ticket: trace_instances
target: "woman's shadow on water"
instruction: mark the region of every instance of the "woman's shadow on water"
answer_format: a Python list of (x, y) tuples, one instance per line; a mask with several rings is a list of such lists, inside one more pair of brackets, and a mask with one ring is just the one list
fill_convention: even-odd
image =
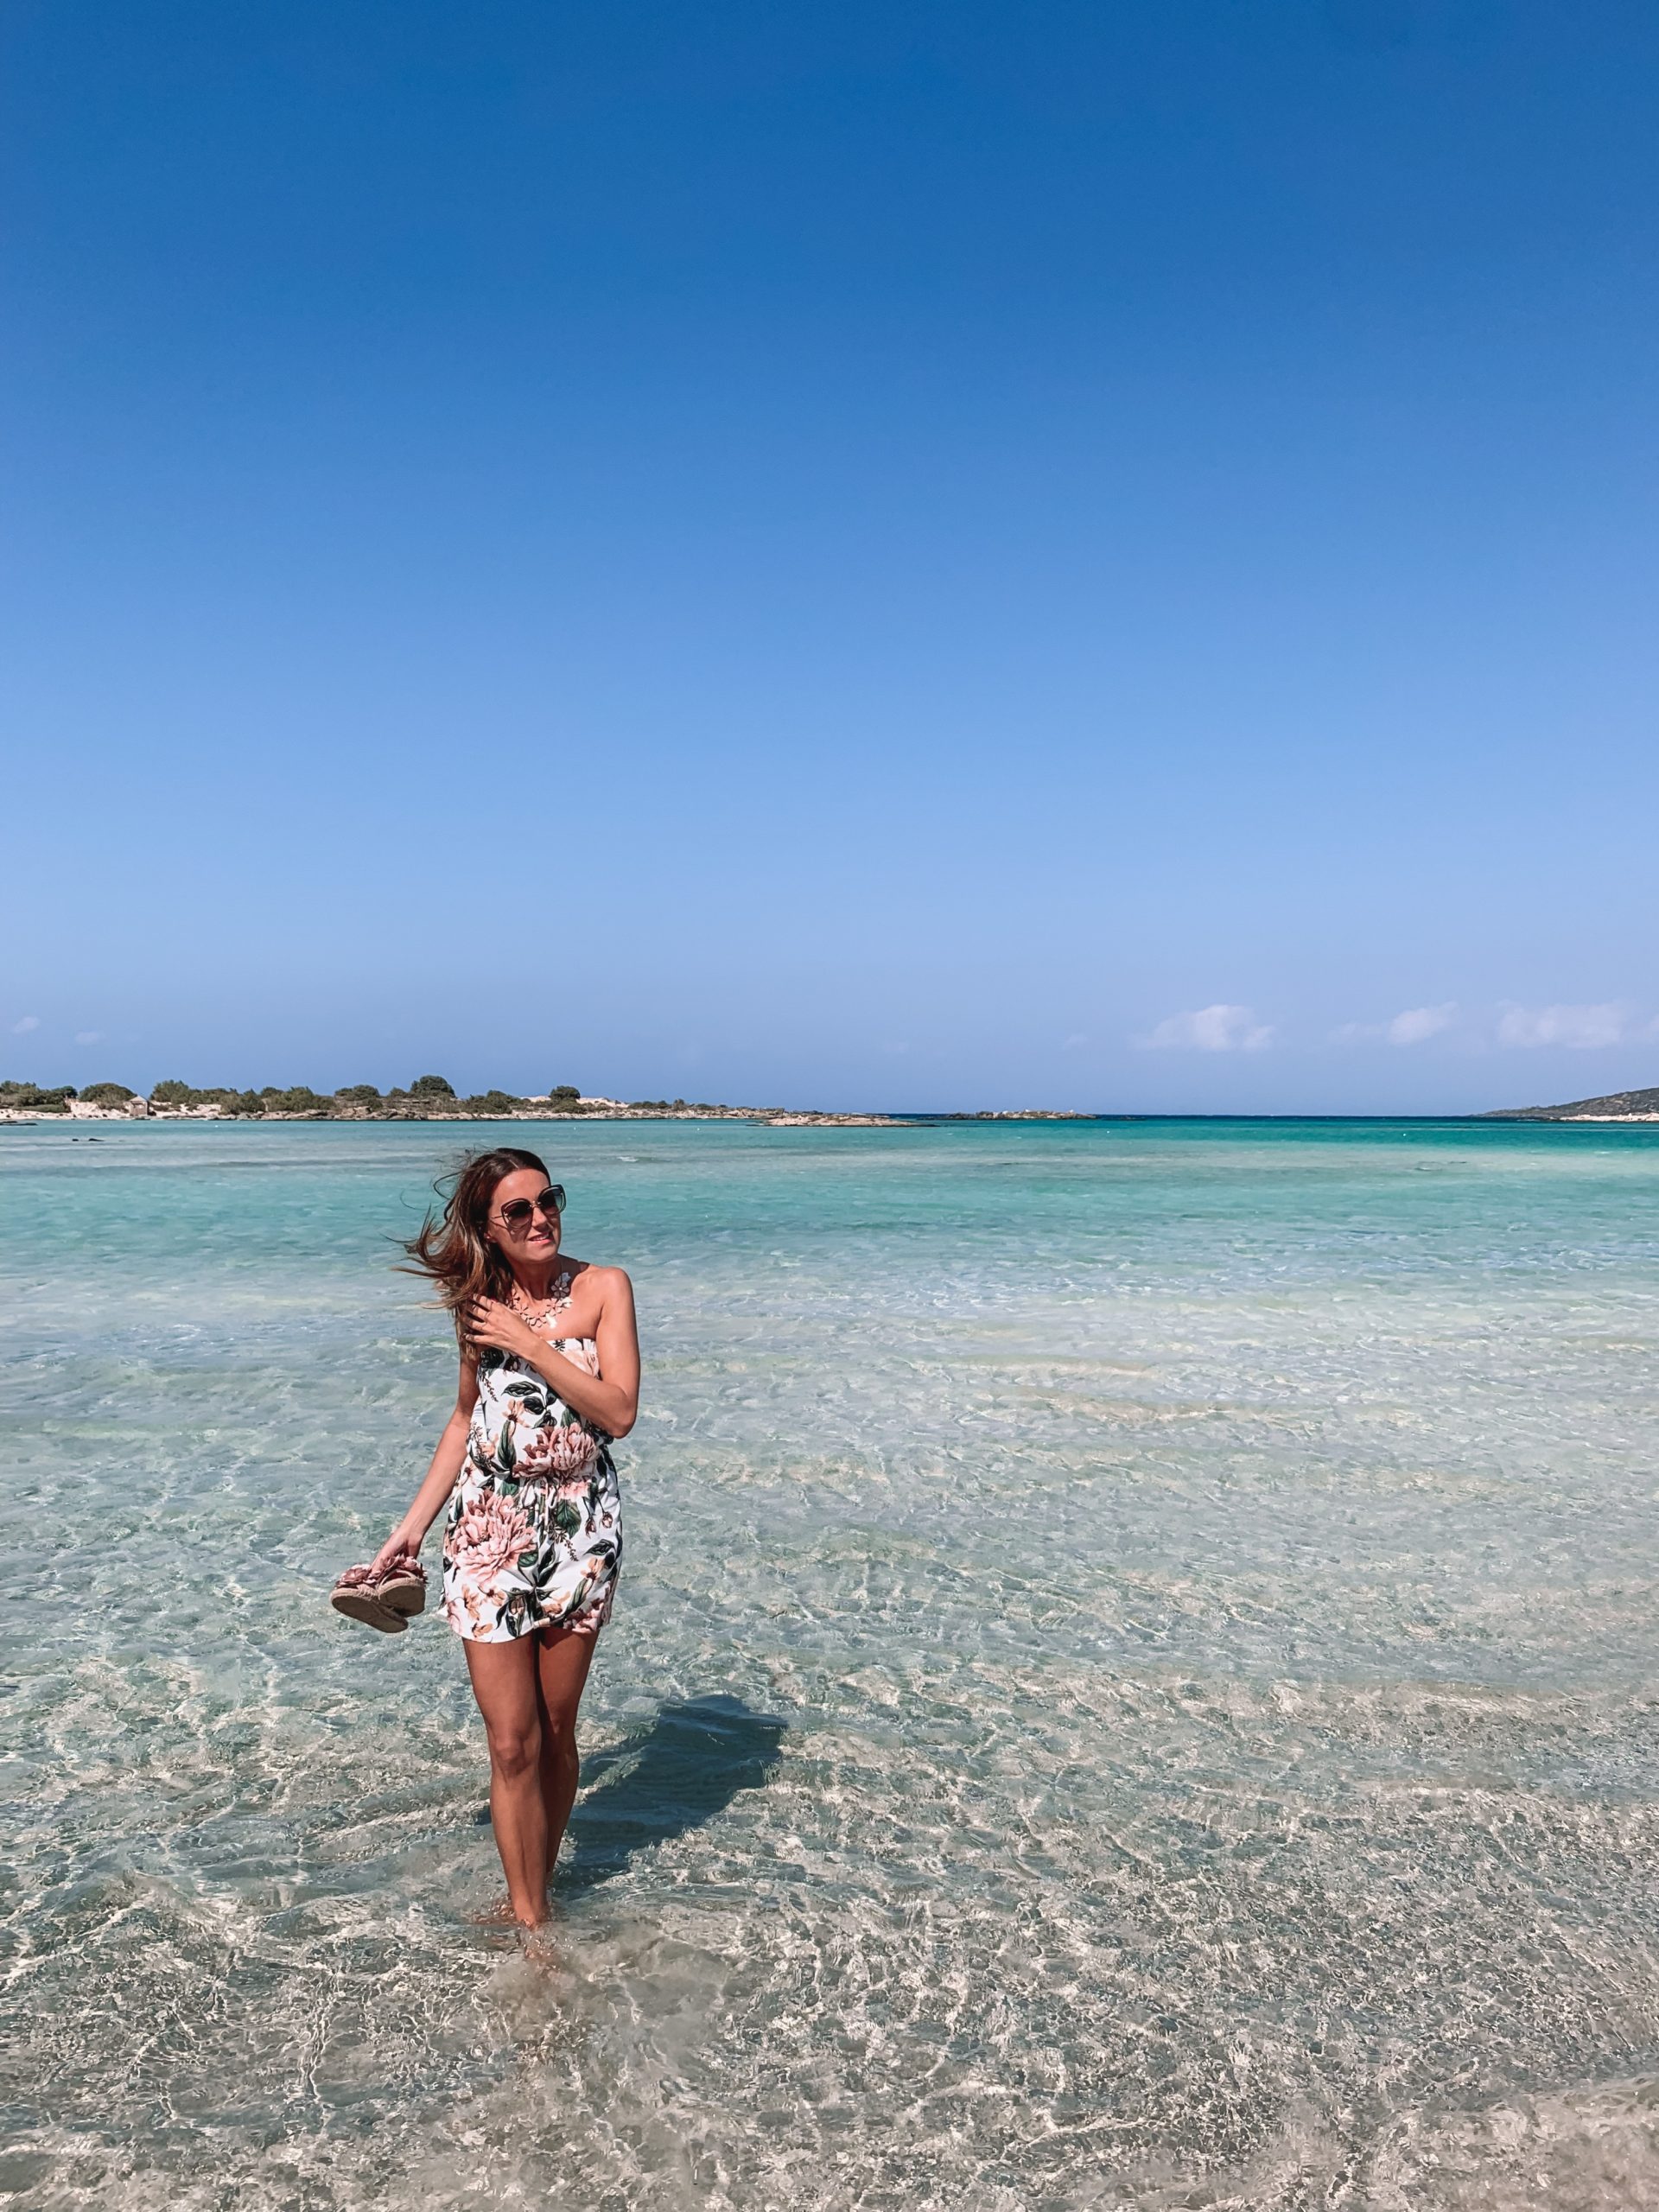
[(584, 1791), (573, 1814), (569, 1832), (575, 1859), (562, 1862), (557, 1885), (564, 1895), (593, 1887), (622, 1872), (635, 1854), (711, 1821), (742, 1791), (763, 1788), (779, 1765), (786, 1723), (749, 1708), (740, 1698), (711, 1694), (687, 1700), (664, 1700), (649, 1725), (620, 1744), (583, 1762)]

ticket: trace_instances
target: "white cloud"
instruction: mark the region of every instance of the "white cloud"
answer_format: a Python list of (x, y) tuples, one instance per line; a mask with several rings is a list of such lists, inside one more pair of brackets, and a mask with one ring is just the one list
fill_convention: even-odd
[(1450, 1027), (1458, 1011), (1455, 1001), (1402, 1011), (1387, 1024), (1388, 1042), (1397, 1046), (1408, 1046), (1421, 1043)]
[(22, 1017), (12, 1025), (12, 1033), (20, 1035), (28, 1033), (41, 1027), (39, 1017), (30, 1014)]
[(1147, 1050), (1184, 1049), (1217, 1052), (1239, 1050), (1252, 1052), (1265, 1049), (1273, 1040), (1272, 1027), (1257, 1024), (1253, 1009), (1243, 1006), (1217, 1004), (1201, 1009), (1175, 1014), (1159, 1023), (1147, 1038), (1140, 1041)]
[(95, 1044), (102, 1040), (104, 1033), (94, 1029), (75, 1033), (74, 1041), (79, 1045), (86, 1046)]
[(1368, 1023), (1348, 1021), (1328, 1033), (1331, 1041), (1337, 1043), (1376, 1042), (1384, 1040), (1399, 1047), (1418, 1044), (1451, 1027), (1459, 1012), (1455, 1001), (1406, 1010), (1385, 1022)]
[(1497, 1026), (1497, 1041), (1501, 1046), (1516, 1047), (1560, 1046), (1575, 1049), (1592, 1049), (1618, 1044), (1625, 1033), (1625, 1009), (1616, 1002), (1590, 1005), (1554, 1005), (1535, 1009), (1511, 1003), (1505, 1009)]

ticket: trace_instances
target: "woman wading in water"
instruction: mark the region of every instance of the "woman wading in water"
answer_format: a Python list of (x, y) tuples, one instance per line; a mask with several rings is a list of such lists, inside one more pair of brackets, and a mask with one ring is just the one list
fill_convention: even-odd
[(474, 1694), (486, 1729), (491, 1764), (491, 1815), (515, 1920), (532, 1927), (546, 1919), (548, 1885), (578, 1788), (575, 1717), (600, 1630), (610, 1613), (621, 1556), (620, 1503), (609, 1442), (629, 1433), (638, 1414), (639, 1357), (631, 1284), (624, 1271), (564, 1256), (560, 1249), (564, 1194), (534, 1153), (503, 1147), (472, 1159), (457, 1176), (442, 1212), (407, 1246), (415, 1269), (431, 1279), (454, 1319), (461, 1355), (457, 1401), (415, 1501), (371, 1566), (372, 1578), (416, 1555), (433, 1521), (447, 1504), (443, 1545), (444, 1611), (463, 1642)]

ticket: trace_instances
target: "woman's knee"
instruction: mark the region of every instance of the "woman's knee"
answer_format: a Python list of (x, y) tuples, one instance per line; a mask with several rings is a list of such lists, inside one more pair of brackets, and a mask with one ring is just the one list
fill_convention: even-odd
[(541, 1727), (542, 1755), (545, 1762), (556, 1766), (575, 1765), (577, 1759), (574, 1716), (549, 1715), (543, 1718)]
[(486, 1730), (492, 1767), (499, 1777), (509, 1781), (520, 1778), (537, 1769), (542, 1753), (542, 1732), (539, 1722), (533, 1718), (528, 1723), (488, 1726)]

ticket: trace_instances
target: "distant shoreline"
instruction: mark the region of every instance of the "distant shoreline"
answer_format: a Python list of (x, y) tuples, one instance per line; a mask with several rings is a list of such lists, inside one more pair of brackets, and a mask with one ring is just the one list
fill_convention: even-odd
[(914, 1125), (912, 1117), (728, 1108), (685, 1109), (602, 1109), (565, 1110), (533, 1107), (490, 1112), (401, 1109), (380, 1112), (279, 1109), (252, 1115), (150, 1107), (138, 1113), (118, 1108), (66, 1109), (0, 1106), (0, 1123), (40, 1127), (99, 1122), (128, 1125), (148, 1123), (244, 1128), (268, 1124), (296, 1125), (303, 1123), (343, 1125), (532, 1123), (560, 1124), (736, 1121), (775, 1127), (812, 1126), (903, 1128)]
[(944, 1111), (892, 1109), (846, 1111), (659, 1098), (632, 1100), (582, 1093), (572, 1084), (524, 1096), (497, 1089), (462, 1096), (442, 1076), (426, 1075), (385, 1093), (365, 1083), (321, 1094), (305, 1084), (240, 1090), (229, 1087), (196, 1088), (173, 1078), (156, 1083), (146, 1096), (118, 1082), (97, 1082), (83, 1089), (0, 1079), (0, 1124), (41, 1126), (72, 1122), (135, 1121), (245, 1125), (255, 1122), (352, 1123), (517, 1123), (734, 1122), (771, 1128), (898, 1128), (1008, 1122), (1119, 1124), (1235, 1123), (1423, 1125), (1503, 1122), (1607, 1127), (1659, 1125), (1659, 1089), (1617, 1092), (1559, 1104), (1458, 1114), (1130, 1113), (1038, 1108)]
[(711, 1105), (662, 1105), (587, 1099), (558, 1107), (540, 1099), (483, 1109), (467, 1102), (386, 1103), (378, 1106), (230, 1109), (213, 1104), (163, 1105), (136, 1095), (120, 1104), (73, 1097), (27, 1104), (0, 1103), (0, 1124), (38, 1126), (91, 1122), (147, 1122), (245, 1127), (262, 1123), (388, 1124), (392, 1123), (614, 1123), (731, 1121), (775, 1128), (811, 1127), (902, 1128), (946, 1121), (1091, 1121), (1103, 1116), (1036, 1109), (925, 1115)]
[(1481, 1118), (1504, 1121), (1595, 1123), (1659, 1123), (1659, 1088), (1602, 1095), (1556, 1105), (1497, 1111)]
[(1532, 1128), (1659, 1128), (1659, 1112), (1594, 1114), (1540, 1109), (1459, 1113), (1087, 1112), (1065, 1109), (917, 1110), (887, 1114), (720, 1107), (675, 1109), (616, 1107), (558, 1109), (528, 1104), (521, 1109), (488, 1112), (400, 1109), (385, 1111), (275, 1110), (251, 1116), (162, 1108), (137, 1113), (118, 1108), (51, 1109), (0, 1106), (0, 1127), (31, 1128), (143, 1124), (233, 1128), (309, 1124), (338, 1126), (538, 1124), (544, 1125), (735, 1122), (771, 1128), (847, 1128), (896, 1130), (1007, 1123), (1140, 1126), (1201, 1124), (1409, 1127), (1520, 1125)]

